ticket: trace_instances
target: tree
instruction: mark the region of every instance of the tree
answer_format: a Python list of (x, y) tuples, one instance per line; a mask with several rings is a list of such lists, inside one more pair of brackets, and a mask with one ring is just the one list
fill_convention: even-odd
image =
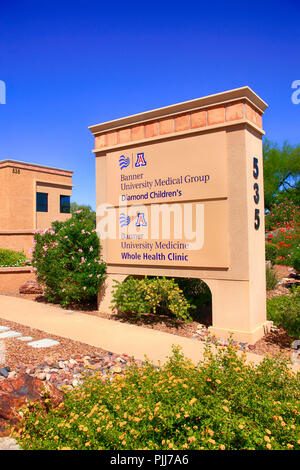
[(80, 205), (75, 202), (72, 202), (71, 205), (71, 213), (74, 214), (79, 211), (82, 211), (82, 213), (84, 216), (84, 218), (90, 220), (93, 224), (95, 228), (96, 226), (96, 212), (93, 210), (92, 209), (90, 205), (83, 205), (85, 204)]
[(291, 200), (297, 204), (300, 204), (300, 145), (293, 146), (285, 142), (281, 148), (276, 144), (266, 139), (263, 146), (264, 178), (265, 206), (266, 209), (270, 209), (275, 202), (286, 200), (286, 199)]

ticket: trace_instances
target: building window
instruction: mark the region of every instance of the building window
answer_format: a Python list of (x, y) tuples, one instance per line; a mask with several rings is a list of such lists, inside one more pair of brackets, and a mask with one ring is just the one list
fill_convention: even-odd
[(36, 211), (39, 212), (48, 212), (48, 194), (46, 193), (37, 192), (36, 195)]
[(60, 213), (69, 213), (71, 212), (70, 205), (70, 196), (66, 196), (62, 195), (60, 197)]

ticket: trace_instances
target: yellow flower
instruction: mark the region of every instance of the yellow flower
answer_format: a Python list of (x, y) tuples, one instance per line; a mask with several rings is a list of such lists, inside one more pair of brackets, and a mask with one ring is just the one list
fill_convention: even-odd
[(221, 450), (225, 450), (225, 445), (221, 444), (220, 447)]
[(266, 429), (266, 433), (270, 435), (271, 433), (272, 432), (268, 429)]
[(196, 398), (192, 398), (189, 403), (191, 405), (197, 401), (197, 399)]
[(272, 447), (270, 443), (269, 443), (265, 445), (267, 446), (266, 447), (269, 449), (273, 448)]
[(216, 381), (217, 384), (221, 384), (221, 382), (218, 378)]
[(264, 436), (264, 440), (267, 442), (271, 441), (269, 440), (271, 439), (267, 436)]
[(244, 427), (241, 423), (238, 427), (240, 428), (238, 429), (244, 429)]
[(229, 410), (227, 406), (223, 406), (223, 410), (227, 412), (229, 412)]
[(189, 437), (187, 440), (190, 442), (195, 442), (196, 440), (197, 439), (193, 436)]

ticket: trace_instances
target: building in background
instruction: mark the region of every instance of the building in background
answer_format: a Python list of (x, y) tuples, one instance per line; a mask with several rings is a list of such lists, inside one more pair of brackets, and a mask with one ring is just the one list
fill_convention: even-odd
[(48, 228), (54, 220), (64, 221), (70, 218), (70, 199), (72, 192), (72, 171), (60, 169), (12, 160), (1, 160), (0, 165), (0, 248), (6, 248), (18, 251), (23, 250), (27, 255), (32, 245), (33, 232), (38, 229)]

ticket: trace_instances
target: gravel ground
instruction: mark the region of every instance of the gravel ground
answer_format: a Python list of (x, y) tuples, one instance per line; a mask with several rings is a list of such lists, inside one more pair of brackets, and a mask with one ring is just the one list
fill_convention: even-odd
[[(0, 341), (5, 344), (5, 363), (0, 365), (0, 383), (8, 379), (12, 379), (20, 372), (26, 373), (41, 380), (50, 382), (57, 387), (64, 390), (76, 387), (82, 383), (86, 377), (90, 376), (96, 373), (100, 376), (102, 380), (110, 380), (116, 375), (123, 374), (128, 366), (133, 361), (140, 365), (142, 361), (132, 359), (126, 354), (120, 355), (81, 343), (63, 338), (53, 335), (49, 335), (42, 331), (25, 326), (6, 320), (0, 319), (0, 326), (4, 326), (8, 327), (12, 330), (22, 333), (23, 336), (31, 336), (35, 340), (46, 338), (53, 339), (59, 341), (59, 345), (46, 348), (36, 349), (27, 345), (26, 342), (20, 341), (18, 337), (2, 339)], [(0, 450), (21, 450), (14, 439), (9, 437), (0, 437)]]
[(13, 370), (18, 365), (26, 364), (34, 366), (38, 366), (45, 360), (49, 360), (54, 362), (60, 359), (68, 358), (75, 354), (86, 355), (93, 354), (94, 352), (105, 353), (103, 349), (94, 347), (83, 343), (74, 341), (46, 333), (37, 329), (33, 329), (29, 327), (15, 323), (11, 321), (0, 319), (0, 326), (6, 326), (15, 331), (21, 332), (23, 336), (33, 336), (33, 341), (38, 339), (48, 338), (59, 341), (59, 345), (48, 348), (37, 349), (32, 347), (27, 346), (27, 344), (15, 338), (6, 339), (4, 340), (6, 348), (6, 365), (10, 366)]

